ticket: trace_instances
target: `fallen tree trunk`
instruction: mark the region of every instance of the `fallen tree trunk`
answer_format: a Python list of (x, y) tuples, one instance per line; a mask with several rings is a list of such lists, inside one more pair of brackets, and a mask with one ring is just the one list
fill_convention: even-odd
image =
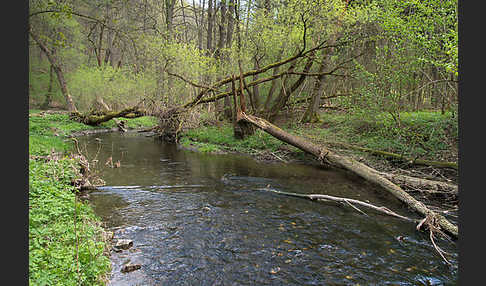
[[(428, 209), (422, 202), (418, 201), (398, 186), (386, 178), (382, 176), (375, 170), (363, 164), (352, 159), (335, 154), (323, 146), (318, 146), (299, 137), (288, 133), (278, 127), (263, 119), (241, 112), (237, 114), (237, 120), (243, 120), (251, 123), (280, 140), (292, 145), (304, 151), (317, 157), (321, 162), (348, 170), (360, 176), (369, 181), (377, 184), (382, 187), (394, 196), (417, 212), (426, 217), (435, 218), (430, 220), (435, 222), (444, 231), (454, 238), (458, 238), (458, 227), (450, 222), (442, 216)], [(433, 225), (428, 227), (433, 230)]]
[(114, 118), (135, 118), (140, 117), (145, 115), (145, 112), (141, 110), (136, 107), (130, 107), (132, 108), (127, 108), (120, 111), (98, 111), (85, 114), (82, 114), (78, 112), (73, 112), (70, 114), (70, 118), (77, 121), (88, 125), (95, 126), (110, 120)]
[(336, 143), (331, 144), (338, 145), (343, 146), (343, 147), (357, 150), (362, 151), (376, 155), (379, 155), (400, 160), (406, 162), (410, 164), (427, 166), (431, 166), (441, 168), (449, 168), (458, 169), (457, 163), (453, 162), (433, 161), (429, 160), (417, 159), (406, 157), (402, 155), (390, 152), (375, 150), (358, 146), (351, 145), (343, 143)]
[(458, 196), (459, 194), (457, 185), (439, 181), (425, 179), (408, 176), (396, 174), (391, 174), (382, 172), (374, 171), (378, 174), (401, 186), (408, 186), (413, 188), (422, 189), (426, 189), (438, 192), (449, 193)]

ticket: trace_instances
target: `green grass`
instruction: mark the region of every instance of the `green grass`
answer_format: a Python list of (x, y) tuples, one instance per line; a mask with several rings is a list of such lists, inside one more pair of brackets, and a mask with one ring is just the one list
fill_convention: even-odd
[[(287, 132), (304, 137), (315, 143), (339, 142), (352, 144), (373, 149), (391, 152), (431, 160), (442, 160), (453, 161), (457, 160), (458, 125), (457, 118), (453, 118), (449, 112), (443, 115), (439, 112), (422, 111), (418, 112), (404, 112), (400, 114), (400, 128), (389, 114), (384, 113), (373, 116), (367, 116), (336, 112), (323, 112), (320, 116), (322, 122), (313, 124), (293, 124), (289, 126), (281, 125)], [(222, 150), (250, 153), (254, 150), (263, 150), (276, 151), (283, 145), (289, 146), (266, 133), (258, 129), (255, 134), (242, 140), (234, 139), (232, 126), (228, 123), (221, 126), (202, 126), (196, 129), (186, 131), (182, 136), (180, 143), (187, 146), (194, 146), (202, 152), (216, 152)]]
[(323, 123), (329, 128), (314, 128), (314, 131), (309, 133), (322, 138), (329, 138), (329, 141), (335, 141), (358, 145), (372, 149), (392, 152), (414, 157), (419, 157), (434, 160), (452, 159), (454, 157), (453, 153), (457, 153), (458, 131), (458, 125), (457, 118), (453, 118), (449, 112), (443, 115), (439, 112), (425, 111), (418, 112), (404, 112), (400, 114), (400, 126), (394, 121), (391, 115), (384, 113), (373, 116), (367, 116), (331, 113), (323, 113), (321, 116)]
[[(97, 127), (92, 127), (69, 120), (68, 114), (45, 114), (41, 116), (29, 116), (29, 155), (48, 155), (53, 151), (62, 153), (62, 159), (49, 161), (29, 159), (29, 285), (79, 285), (103, 285), (102, 277), (110, 272), (110, 259), (102, 253), (107, 246), (102, 238), (103, 231), (99, 219), (88, 204), (75, 201), (74, 188), (70, 183), (76, 176), (77, 162), (68, 156), (73, 147), (73, 142), (66, 136), (73, 132), (82, 130), (114, 127), (115, 123), (111, 120)], [(124, 119), (127, 127), (131, 128), (152, 126), (156, 124), (156, 120), (150, 116), (132, 119)], [(39, 113), (39, 110), (30, 110), (29, 114)], [(75, 208), (76, 210), (76, 232), (74, 228)], [(77, 261), (79, 262), (79, 276)]]
[(228, 124), (224, 124), (220, 126), (203, 126), (196, 129), (187, 130), (181, 137), (180, 142), (183, 146), (187, 146), (191, 145), (196, 147), (201, 152), (215, 152), (223, 150), (246, 153), (250, 153), (255, 150), (266, 150), (275, 151), (285, 144), (272, 136), (258, 129), (257, 129), (253, 135), (247, 137), (243, 140), (239, 140), (234, 138), (232, 125)]

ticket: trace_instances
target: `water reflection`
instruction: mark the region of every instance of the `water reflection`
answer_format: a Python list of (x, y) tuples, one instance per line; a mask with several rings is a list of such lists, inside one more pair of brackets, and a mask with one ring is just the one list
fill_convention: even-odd
[[(95, 210), (115, 232), (116, 238), (128, 238), (134, 240), (134, 247), (128, 251), (112, 254), (113, 264), (112, 285), (366, 285), (374, 284), (405, 285), (454, 285), (457, 281), (457, 249), (449, 243), (440, 242), (440, 247), (453, 254), (451, 261), (456, 267), (448, 267), (434, 250), (426, 236), (416, 232), (414, 225), (393, 218), (371, 213), (365, 216), (352, 209), (331, 203), (323, 203), (283, 196), (258, 190), (266, 186), (289, 192), (318, 193), (353, 198), (388, 207), (406, 216), (414, 216), (397, 201), (353, 175), (317, 167), (288, 164), (264, 164), (245, 157), (229, 155), (207, 155), (178, 149), (174, 146), (130, 133), (113, 133), (81, 138), (90, 154), (95, 154), (100, 146), (98, 170), (108, 185), (91, 196)], [(127, 274), (118, 271), (127, 260), (143, 265), (141, 269)], [(115, 160), (121, 159), (121, 168), (109, 168), (103, 164), (110, 156)], [(99, 137), (102, 143), (97, 143), (94, 137)]]

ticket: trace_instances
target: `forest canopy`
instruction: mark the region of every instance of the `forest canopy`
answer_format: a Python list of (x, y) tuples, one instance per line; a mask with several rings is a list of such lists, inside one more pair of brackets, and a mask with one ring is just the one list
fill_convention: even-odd
[[(247, 88), (249, 100), (245, 103), (256, 114), (270, 119), (294, 103), (305, 103), (306, 113), (302, 121), (317, 121), (316, 107), (325, 104), (337, 104), (354, 112), (370, 115), (386, 112), (399, 118), (399, 112), (428, 109), (439, 109), (443, 112), (457, 110), (458, 42), (457, 1), (424, 1), (411, 0), (403, 1), (382, 0), (364, 1), (318, 0), (271, 0), (125, 1), (120, 0), (86, 1), (59, 1), (31, 0), (29, 15), (29, 93), (31, 106), (74, 108), (84, 111), (101, 107), (118, 110), (129, 107), (147, 98), (165, 108), (189, 102), (205, 87), (209, 87), (225, 77), (255, 70), (291, 57), (303, 49), (309, 50), (321, 44), (320, 48), (285, 64), (245, 78), (245, 84), (273, 76), (273, 79)], [(213, 103), (216, 111), (231, 120), (232, 105), (230, 98), (222, 97)], [(209, 92), (214, 95), (231, 89), (231, 82)]]

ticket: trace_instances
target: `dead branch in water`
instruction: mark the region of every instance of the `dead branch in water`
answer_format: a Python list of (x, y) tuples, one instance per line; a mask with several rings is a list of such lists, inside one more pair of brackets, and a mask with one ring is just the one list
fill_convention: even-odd
[(361, 213), (366, 215), (365, 213), (358, 209), (352, 204), (354, 204), (366, 207), (374, 210), (380, 213), (402, 219), (410, 222), (417, 223), (420, 221), (413, 219), (398, 214), (394, 212), (383, 206), (379, 207), (365, 202), (353, 199), (333, 196), (320, 194), (303, 194), (287, 192), (279, 191), (274, 189), (266, 188), (256, 189), (260, 190), (272, 192), (279, 194), (290, 196), (303, 198), (311, 200), (328, 201), (332, 201), (341, 203), (345, 203), (349, 205)]
[(443, 216), (432, 211), (424, 204), (413, 197), (398, 186), (380, 174), (374, 169), (364, 164), (349, 158), (336, 154), (323, 146), (319, 146), (302, 138), (286, 132), (280, 128), (276, 126), (264, 119), (254, 116), (245, 114), (244, 112), (237, 113), (237, 120), (243, 120), (251, 123), (278, 139), (317, 157), (322, 164), (326, 164), (348, 170), (371, 182), (375, 183), (420, 214), (426, 217), (434, 218), (430, 220), (436, 222), (440, 229), (445, 231), (454, 238), (458, 238), (458, 227), (450, 222)]
[(436, 245), (434, 238), (435, 238), (435, 233), (438, 233), (445, 237), (447, 237), (439, 228), (438, 223), (434, 217), (428, 216), (422, 220), (412, 219), (398, 214), (394, 212), (383, 206), (379, 207), (372, 204), (357, 200), (353, 199), (346, 198), (320, 194), (305, 194), (295, 193), (280, 191), (266, 187), (268, 188), (261, 188), (256, 190), (266, 191), (289, 196), (302, 198), (311, 200), (326, 201), (332, 201), (348, 205), (360, 213), (367, 216), (367, 214), (354, 205), (358, 205), (366, 207), (376, 211), (382, 214), (394, 217), (414, 223), (417, 223), (416, 228), (418, 230), (425, 226), (429, 229), (429, 238), (434, 248), (445, 262), (449, 265), (452, 264), (445, 258), (444, 254), (448, 254)]

